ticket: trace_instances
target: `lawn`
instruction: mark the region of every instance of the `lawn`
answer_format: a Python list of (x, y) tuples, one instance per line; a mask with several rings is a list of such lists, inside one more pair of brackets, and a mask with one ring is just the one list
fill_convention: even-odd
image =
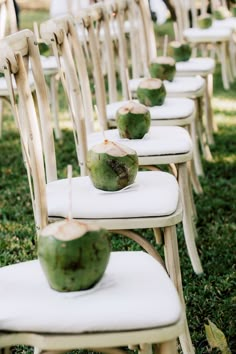
[[(192, 270), (184, 242), (182, 228), (178, 227), (179, 246), (183, 280), (184, 291), (187, 307), (187, 312), (192, 338), (197, 354), (220, 353), (218, 349), (210, 349), (206, 337), (204, 326), (210, 320), (224, 332), (232, 353), (236, 353), (236, 342), (235, 338), (236, 330), (235, 318), (236, 308), (236, 274), (235, 270), (236, 252), (236, 96), (235, 98), (236, 84), (235, 82), (227, 92), (223, 90), (218, 65), (214, 77), (214, 97), (212, 101), (215, 118), (218, 124), (218, 131), (215, 135), (215, 145), (211, 147), (212, 153), (214, 158), (212, 162), (203, 161), (205, 174), (201, 181), (205, 194), (195, 197), (198, 216), (197, 224), (198, 236), (197, 243), (204, 270), (204, 274), (200, 276), (195, 275)], [(36, 258), (36, 239), (29, 190), (24, 166), (22, 162), (19, 137), (9, 107), (5, 104), (4, 109), (3, 136), (0, 142), (0, 221), (0, 266)], [(66, 167), (69, 162), (73, 165), (74, 174), (78, 174), (78, 166), (73, 141), (73, 136), (70, 129), (63, 129), (63, 140), (56, 143), (58, 159), (59, 173), (61, 177), (66, 175)], [(48, 17), (47, 12), (23, 11), (21, 20), (23, 27), (32, 27), (33, 20), (42, 21)], [(113, 237), (112, 246), (114, 250), (133, 250), (139, 248), (130, 241)], [(66, 124), (69, 120), (63, 95), (60, 95), (61, 122)], [(22, 353), (30, 353), (33, 349), (26, 347), (16, 347), (13, 352)], [(148, 238), (152, 239), (152, 230), (146, 230), (142, 233)], [(160, 33), (164, 32), (162, 27)]]

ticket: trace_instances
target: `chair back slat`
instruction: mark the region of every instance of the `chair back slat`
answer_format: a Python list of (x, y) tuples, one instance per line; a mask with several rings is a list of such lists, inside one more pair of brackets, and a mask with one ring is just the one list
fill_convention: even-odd
[[(18, 111), (21, 130), (20, 133), (30, 157), (30, 165), (29, 169), (33, 183), (33, 190), (32, 201), (35, 214), (35, 221), (37, 229), (42, 229), (47, 223), (47, 216), (46, 193), (45, 189), (46, 181), (50, 182), (57, 179), (57, 173), (53, 134), (51, 122), (51, 118), (45, 80), (40, 60), (40, 55), (37, 42), (33, 33), (29, 30), (23, 30), (2, 39), (0, 43), (0, 49), (1, 53), (0, 62), (0, 68), (3, 72), (8, 65), (11, 73), (15, 78), (19, 99)], [(31, 71), (33, 75), (35, 88), (35, 98), (32, 97), (32, 91), (30, 86), (29, 65), (31, 65)]]
[(0, 0), (0, 38), (2, 38), (9, 34), (17, 32), (18, 28), (17, 24), (16, 13), (14, 5), (13, 0)]
[(88, 39), (91, 56), (93, 67), (94, 82), (95, 88), (96, 102), (101, 119), (100, 123), (103, 129), (107, 129), (106, 110), (106, 96), (105, 85), (102, 70), (100, 57), (99, 48), (96, 37), (93, 25), (93, 20), (91, 16), (85, 15), (81, 20), (88, 33)]
[(15, 78), (19, 96), (20, 107), (19, 111), (21, 112), (20, 116), (21, 126), (26, 130), (25, 134), (22, 130), (21, 134), (28, 135), (27, 136), (27, 143), (29, 151), (30, 161), (30, 168), (32, 176), (34, 191), (34, 201), (35, 203), (34, 208), (36, 223), (36, 228), (39, 230), (43, 228), (47, 225), (48, 219), (46, 204), (46, 190), (45, 177), (42, 171), (44, 171), (44, 165), (40, 132), (37, 122), (37, 118), (33, 100), (28, 82), (27, 73), (23, 63), (23, 59), (21, 54), (18, 54), (19, 71), (15, 74)]
[[(78, 159), (82, 175), (87, 175), (86, 163), (87, 147), (85, 125), (86, 124), (85, 119), (87, 119), (87, 128), (91, 131), (90, 125), (93, 118), (92, 100), (89, 85), (89, 80), (87, 74), (85, 61), (83, 52), (78, 40), (77, 34), (72, 17), (70, 16), (63, 16), (63, 17), (52, 19), (40, 25), (40, 32), (43, 39), (50, 43), (55, 42), (52, 47), (54, 54), (58, 59), (60, 68), (61, 77), (71, 112), (75, 137), (75, 141)], [(83, 85), (83, 97), (81, 97), (81, 93), (80, 84)], [(63, 63), (63, 67), (62, 69), (61, 63)], [(79, 75), (80, 79), (80, 83), (78, 79)], [(77, 77), (77, 70), (78, 68), (78, 75)], [(65, 81), (64, 78), (64, 72), (65, 74)]]

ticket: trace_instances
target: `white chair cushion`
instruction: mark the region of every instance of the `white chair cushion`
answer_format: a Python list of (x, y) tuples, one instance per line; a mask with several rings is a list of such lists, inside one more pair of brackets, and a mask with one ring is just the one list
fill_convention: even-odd
[(212, 42), (225, 41), (229, 40), (232, 32), (232, 30), (228, 28), (219, 28), (211, 27), (207, 29), (193, 28), (184, 29), (183, 33), (184, 37), (189, 41), (194, 43), (195, 42)]
[[(87, 219), (91, 218), (96, 219), (108, 219), (140, 217), (145, 217), (171, 215), (177, 208), (179, 197), (179, 191), (178, 184), (174, 176), (168, 173), (155, 171), (150, 171), (146, 172), (138, 172), (134, 185), (125, 190), (116, 192), (108, 192), (97, 189), (93, 186), (89, 177), (81, 177), (73, 178), (72, 183), (72, 218)], [(67, 217), (68, 213), (68, 179), (61, 179), (47, 184), (47, 195), (48, 215), (51, 217)]]
[[(167, 95), (175, 93), (178, 94), (182, 93), (191, 94), (197, 93), (199, 91), (204, 89), (205, 81), (202, 77), (198, 76), (194, 76), (196, 77), (175, 77), (173, 81), (172, 82), (165, 80), (164, 79), (164, 83), (167, 93)], [(140, 78), (136, 79), (133, 79), (129, 81), (129, 87), (131, 91), (132, 92), (136, 92), (138, 88), (139, 85), (144, 78)]]
[[(195, 108), (193, 100), (186, 98), (174, 98), (166, 97), (165, 101), (164, 101), (163, 105), (159, 106), (148, 107), (150, 112), (151, 118), (153, 120), (173, 119), (177, 119), (186, 118), (192, 116), (195, 110)], [(107, 115), (107, 120), (112, 120), (116, 119), (116, 113), (118, 109), (129, 101), (118, 101), (120, 102), (115, 102), (107, 105), (106, 109)]]
[(235, 17), (231, 17), (223, 20), (214, 20), (213, 23), (213, 28), (228, 28), (234, 30), (236, 29), (236, 19)]
[[(0, 96), (9, 96), (9, 93), (6, 80), (5, 77), (0, 77)], [(34, 88), (34, 80), (31, 72), (29, 75), (29, 82), (31, 90), (35, 89)], [(13, 89), (16, 90), (16, 85), (14, 77), (13, 78), (12, 82), (13, 84)]]
[(187, 72), (196, 72), (196, 75), (201, 75), (198, 73), (202, 73), (213, 72), (215, 67), (215, 60), (211, 58), (191, 58), (188, 61), (176, 62), (176, 74), (178, 74), (178, 72), (184, 73)]
[(143, 252), (113, 252), (104, 275), (100, 282), (91, 289), (85, 291), (61, 293), (51, 289), (48, 284), (38, 261), (31, 261), (0, 268), (0, 282), (1, 286), (0, 299), (0, 330), (54, 333), (74, 333), (131, 330), (165, 326), (176, 323), (181, 317), (181, 305), (175, 288), (162, 266), (150, 256)]
[(175, 77), (173, 81), (172, 82), (165, 80), (164, 79), (164, 83), (167, 93), (167, 95), (172, 94), (181, 94), (179, 93), (185, 94), (183, 93), (194, 95), (194, 93), (198, 94), (198, 92), (203, 90), (205, 86), (205, 79), (200, 76), (197, 76), (193, 77)]
[(50, 57), (43, 56), (41, 55), (40, 57), (43, 69), (44, 70), (51, 70), (49, 71), (53, 70), (58, 71), (58, 67), (56, 59), (54, 56), (48, 56)]
[[(118, 38), (119, 34), (119, 29), (117, 21), (113, 21), (115, 22), (109, 22), (110, 35), (112, 39), (117, 38)], [(123, 29), (124, 33), (130, 33), (131, 29), (131, 24), (129, 20), (125, 20)], [(100, 40), (104, 40), (105, 36), (105, 32), (103, 27), (102, 27), (99, 32), (99, 38)], [(137, 20), (133, 25), (136, 30), (138, 29), (139, 22)]]
[[(151, 126), (149, 132), (141, 139), (124, 139), (120, 138), (118, 129), (111, 129), (105, 131), (105, 137), (109, 140), (128, 146), (133, 149), (137, 152), (138, 156), (155, 156), (177, 154), (183, 154), (192, 151), (192, 144), (191, 139), (188, 132), (184, 128), (173, 126), (161, 126), (159, 127), (155, 126)], [(103, 141), (103, 134), (99, 132), (100, 133), (94, 133), (89, 135), (88, 140), (88, 147), (90, 148), (95, 145)]]
[[(113, 40), (114, 39), (118, 38), (119, 34), (118, 27), (118, 25), (116, 21), (112, 22), (114, 23), (109, 22), (110, 36)], [(84, 41), (88, 36), (87, 30), (85, 30), (81, 27), (83, 26), (79, 26), (78, 25), (77, 30), (80, 40)], [(127, 19), (124, 23), (124, 33), (130, 33), (131, 28), (131, 24)], [(102, 41), (104, 41), (105, 37), (105, 31), (103, 27), (101, 27), (99, 33), (99, 39)], [(133, 24), (135, 29), (137, 30), (138, 28), (139, 23), (137, 21)]]

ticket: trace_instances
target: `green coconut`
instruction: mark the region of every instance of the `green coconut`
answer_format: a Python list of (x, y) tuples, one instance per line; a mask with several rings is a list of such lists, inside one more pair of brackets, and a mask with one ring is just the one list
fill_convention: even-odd
[(126, 146), (119, 144), (113, 142), (106, 139), (105, 141), (95, 146), (88, 151), (87, 160), (87, 164), (89, 175), (94, 186), (99, 189), (107, 191), (117, 191), (124, 188), (133, 183), (137, 174), (138, 170), (138, 157), (136, 151)]
[(212, 16), (209, 14), (205, 14), (200, 16), (197, 18), (197, 23), (199, 28), (204, 29), (206, 29), (212, 26)]
[(216, 20), (223, 20), (229, 17), (230, 15), (230, 14), (229, 10), (222, 6), (219, 6), (215, 11), (214, 9), (213, 16)]
[(188, 43), (184, 42), (175, 41), (171, 41), (169, 44), (168, 48), (168, 52), (171, 57), (173, 57), (176, 62), (187, 61), (190, 59), (192, 52), (191, 46)]
[(126, 104), (118, 109), (116, 116), (117, 125), (121, 138), (134, 139), (140, 139), (144, 137), (144, 136), (149, 130), (151, 122), (151, 118), (150, 113), (147, 107), (137, 102), (131, 101)]
[(166, 96), (166, 90), (162, 80), (153, 78), (150, 78), (142, 80), (138, 87), (137, 91), (137, 95), (139, 102), (147, 106), (159, 106), (163, 104)]
[(176, 68), (175, 61), (172, 57), (164, 56), (160, 56), (162, 57), (158, 57), (153, 60), (152, 61), (149, 66), (149, 71), (152, 78), (158, 78), (162, 80), (174, 81), (173, 80), (176, 72)]
[(110, 254), (110, 245), (106, 231), (96, 226), (89, 225), (73, 220), (64, 220), (50, 224), (44, 228), (39, 236), (38, 243), (38, 257), (43, 270), (51, 288), (61, 292), (68, 292), (88, 289), (95, 285), (102, 277), (107, 266)]

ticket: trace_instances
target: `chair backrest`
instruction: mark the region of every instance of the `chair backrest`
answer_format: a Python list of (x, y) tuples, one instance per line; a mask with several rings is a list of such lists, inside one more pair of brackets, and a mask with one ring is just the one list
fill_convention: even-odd
[[(55, 151), (49, 106), (46, 86), (40, 60), (40, 56), (38, 46), (34, 34), (28, 30), (24, 30), (4, 38), (0, 42), (0, 49), (1, 53), (0, 60), (0, 70), (5, 73), (7, 81), (13, 110), (16, 120), (18, 123), (23, 150), (23, 154), (28, 175), (35, 220), (37, 230), (42, 229), (48, 222), (47, 214), (46, 193), (45, 187), (46, 183), (57, 179)], [(37, 100), (37, 109), (34, 102), (29, 83), (29, 65), (30, 63), (33, 75), (35, 84)], [(19, 103), (17, 106), (11, 84), (12, 77), (15, 81), (19, 97)], [(41, 130), (38, 123), (40, 120)]]
[(230, 2), (225, 0), (210, 0), (211, 7), (212, 11), (216, 10), (219, 6), (220, 8), (220, 6), (226, 8), (224, 9), (229, 9), (231, 3), (232, 3), (234, 2)]
[(2, 38), (9, 34), (9, 33), (13, 33), (17, 31), (18, 29), (16, 15), (15, 9), (14, 5), (13, 0), (0, 0), (0, 38)]
[[(61, 76), (62, 82), (72, 114), (76, 133), (79, 138), (82, 131), (85, 132), (85, 124), (87, 133), (93, 131), (93, 125), (94, 115), (92, 101), (92, 94), (91, 94), (89, 77), (86, 64), (86, 60), (82, 46), (79, 40), (76, 26), (73, 17), (69, 15), (65, 15), (60, 17), (49, 20), (40, 25), (40, 34), (42, 39), (51, 46), (58, 63), (59, 69)], [(85, 139), (84, 135), (81, 140)]]
[[(118, 49), (120, 72), (120, 76), (122, 85), (123, 97), (125, 99), (129, 99), (128, 85), (127, 80), (127, 68), (129, 67), (129, 74), (131, 78), (135, 78), (149, 75), (148, 67), (151, 60), (157, 56), (156, 41), (153, 24), (151, 20), (149, 6), (145, 0), (124, 1), (112, 0), (106, 10), (109, 14), (108, 19), (112, 22), (112, 16), (114, 12), (117, 19), (118, 45)], [(129, 35), (125, 36), (127, 21), (129, 25)], [(131, 68), (129, 64), (129, 60), (131, 63)]]
[[(104, 129), (107, 129), (106, 108), (106, 92), (101, 60), (101, 51), (105, 57), (105, 62), (107, 63), (108, 83), (108, 94), (111, 103), (117, 100), (116, 76), (116, 69), (114, 57), (114, 48), (119, 53), (117, 60), (119, 64), (124, 100), (129, 98), (127, 83), (126, 70), (128, 62), (126, 39), (124, 34), (123, 27), (128, 14), (130, 21), (134, 19), (134, 12), (136, 15), (137, 9), (135, 8), (127, 9), (127, 3), (132, 5), (135, 3), (125, 1), (111, 1), (104, 3), (99, 3), (90, 7), (81, 13), (79, 17), (75, 20), (68, 15), (52, 19), (40, 25), (41, 37), (49, 44), (54, 43), (53, 47), (55, 56), (62, 56), (63, 60), (61, 64), (66, 62), (63, 56), (68, 55), (75, 59), (76, 69), (72, 67), (72, 61), (70, 58), (70, 69), (64, 67), (66, 77), (70, 77), (66, 70), (77, 70), (79, 81), (76, 85), (81, 87), (86, 120), (86, 125), (87, 131), (91, 131), (91, 122), (93, 125), (93, 113), (92, 98), (88, 78), (88, 71), (92, 62), (92, 74), (93, 74), (97, 107), (100, 114), (100, 123)], [(67, 96), (71, 105), (79, 104), (78, 98), (73, 101), (73, 95), (69, 94)], [(64, 42), (69, 42), (71, 47), (71, 54), (67, 49), (65, 53), (61, 47), (65, 45)], [(138, 38), (134, 37), (137, 45), (136, 48), (131, 48), (131, 52), (137, 53)], [(132, 29), (130, 37), (135, 34), (135, 28)], [(68, 86), (72, 80), (66, 80)], [(114, 31), (116, 31), (116, 35), (114, 39)], [(76, 26), (80, 26), (78, 31)], [(145, 63), (147, 67), (147, 57)], [(74, 81), (76, 75), (73, 74)], [(66, 90), (70, 91), (70, 86)]]
[[(80, 42), (77, 30), (77, 26), (73, 18), (69, 15), (52, 19), (41, 24), (40, 29), (41, 38), (49, 44), (54, 43), (52, 47), (55, 56), (63, 58), (63, 61), (59, 61), (59, 65), (63, 64), (63, 69), (66, 79), (64, 84), (65, 92), (68, 92), (67, 97), (70, 105), (74, 109), (75, 115), (74, 117), (77, 121), (81, 104), (80, 100), (76, 94), (73, 99), (72, 86), (72, 79), (74, 87), (79, 90), (81, 86), (84, 115), (86, 119), (86, 125), (87, 131), (93, 130), (94, 121), (94, 117), (92, 95), (90, 90), (89, 75), (84, 51), (82, 47), (83, 38)], [(89, 39), (89, 49), (94, 68), (93, 68), (95, 84), (96, 98), (96, 102), (102, 121), (100, 123), (105, 130), (107, 128), (106, 115), (106, 99), (105, 86), (102, 73), (99, 52), (97, 47), (96, 36), (93, 25), (93, 21), (98, 14), (97, 11), (93, 11), (93, 16), (84, 13), (81, 22), (86, 32), (87, 39)], [(76, 123), (73, 127), (77, 130)], [(65, 59), (67, 55), (69, 59)]]
[(181, 34), (185, 28), (186, 29), (192, 27), (197, 27), (197, 18), (199, 15), (203, 15), (207, 13), (208, 9), (209, 2), (206, 0), (198, 0), (197, 2), (194, 0), (173, 0), (173, 4), (175, 8), (177, 20), (177, 24), (180, 32)]

